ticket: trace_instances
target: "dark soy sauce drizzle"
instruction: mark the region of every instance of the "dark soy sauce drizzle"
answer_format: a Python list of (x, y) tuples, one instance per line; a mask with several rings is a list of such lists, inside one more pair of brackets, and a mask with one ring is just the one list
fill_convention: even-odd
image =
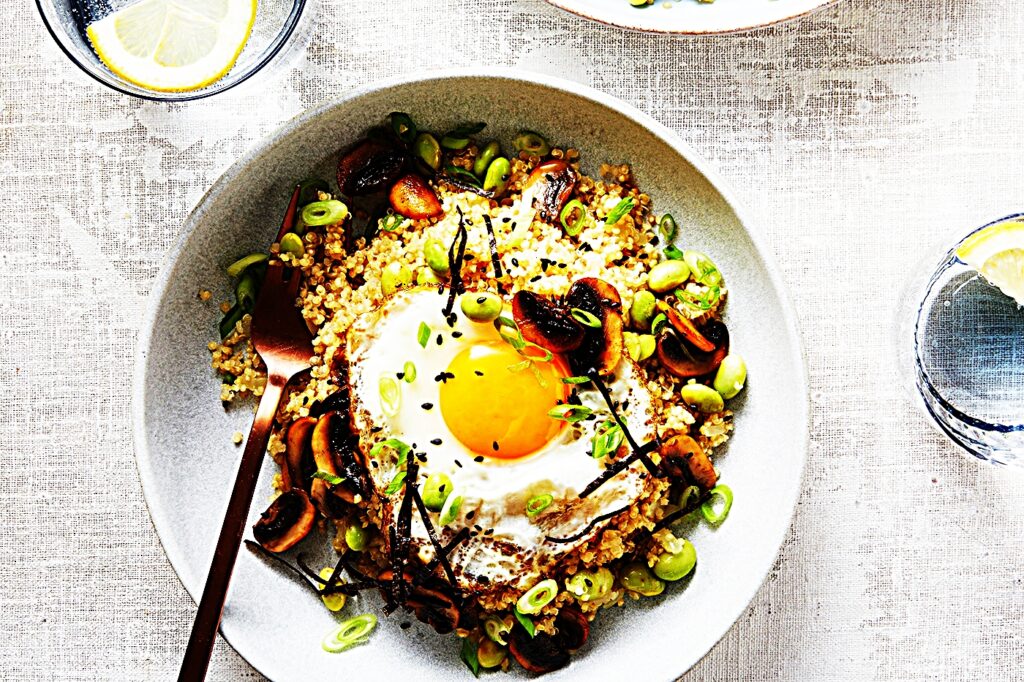
[(632, 506), (628, 505), (620, 508), (594, 518), (583, 530), (571, 536), (563, 538), (557, 538), (546, 535), (545, 540), (554, 543), (564, 544), (573, 542), (583, 538), (592, 530), (595, 525), (603, 521), (610, 519), (619, 514), (629, 510)]
[(497, 248), (496, 238), (491, 219), (489, 215), (485, 215), (484, 220), (488, 235), (488, 240), (492, 263), (494, 270), (494, 275), (496, 279), (500, 279), (503, 275), (500, 255)]

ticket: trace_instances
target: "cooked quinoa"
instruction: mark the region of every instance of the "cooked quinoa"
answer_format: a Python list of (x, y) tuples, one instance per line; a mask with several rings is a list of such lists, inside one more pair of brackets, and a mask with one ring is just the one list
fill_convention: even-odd
[[(302, 238), (306, 251), (298, 258), (273, 245), (270, 254), (302, 272), (303, 284), (296, 304), (314, 335), (310, 374), (293, 383), (281, 406), (267, 452), (285, 467), (285, 433), (291, 423), (318, 415), (318, 406), (339, 390), (339, 367), (346, 362), (346, 335), (355, 321), (386, 302), (380, 275), (389, 264), (404, 263), (416, 275), (430, 272), (423, 254), (426, 241), (433, 238), (448, 246), (456, 239), (461, 220), (480, 226), (487, 215), (494, 229), (503, 272), (500, 281), (495, 275), (487, 233), (482, 229), (469, 230), (461, 273), (465, 290), (504, 291), (507, 304), (515, 292), (524, 290), (556, 298), (581, 278), (600, 278), (617, 289), (626, 321), (635, 295), (648, 289), (648, 271), (666, 258), (651, 198), (638, 189), (629, 164), (601, 165), (595, 178), (583, 174), (577, 150), (554, 148), (544, 158), (565, 160), (579, 175), (572, 198), (581, 202), (586, 213), (581, 231), (570, 240), (559, 221), (547, 222), (519, 200), (525, 183), (542, 159), (525, 151), (512, 159), (507, 189), (499, 200), (440, 181), (432, 185), (444, 211), (442, 217), (417, 220), (398, 216), (371, 238), (351, 239), (348, 221), (307, 230)], [(558, 576), (561, 590), (531, 618), (538, 632), (555, 633), (557, 613), (572, 605), (590, 621), (601, 607), (623, 604), (626, 596), (640, 596), (617, 578), (597, 598), (580, 598), (560, 584), (578, 571), (621, 570), (624, 556), (653, 568), (664, 553), (673, 551), (679, 541), (668, 528), (655, 528), (658, 521), (678, 508), (669, 494), (671, 481), (649, 475), (641, 502), (597, 529), (590, 539), (559, 560)], [(688, 434), (709, 457), (731, 435), (733, 414), (726, 408), (707, 415), (685, 404), (678, 391), (688, 382), (665, 369), (655, 354), (639, 363), (639, 372), (657, 413), (659, 434)], [(209, 342), (213, 369), (222, 377), (221, 398), (225, 403), (263, 394), (266, 372), (249, 339), (250, 316), (244, 314), (222, 340)], [(389, 567), (386, 514), (379, 499), (363, 500), (358, 512), (333, 521), (337, 529), (334, 547), (343, 554), (348, 548), (346, 533), (355, 525), (368, 524), (372, 536), (364, 550), (365, 566)], [(491, 590), (476, 600), (479, 623), (489, 615), (506, 620), (521, 591)], [(696, 322), (719, 315), (728, 293), (723, 282), (712, 304), (699, 312), (677, 306)], [(451, 164), (469, 170), (484, 147), (474, 142), (452, 156)], [(610, 213), (630, 197), (634, 206), (612, 225), (605, 223)], [(456, 632), (473, 640), (485, 638), (479, 625), (459, 626)], [(681, 288), (699, 299), (709, 288), (691, 280)], [(319, 200), (331, 200), (331, 195), (321, 191)], [(282, 477), (277, 476), (274, 487), (283, 488)]]

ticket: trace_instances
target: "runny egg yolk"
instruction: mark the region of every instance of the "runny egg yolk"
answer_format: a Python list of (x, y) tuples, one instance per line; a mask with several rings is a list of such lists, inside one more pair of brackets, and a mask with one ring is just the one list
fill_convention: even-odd
[(443, 417), (452, 434), (465, 446), (480, 455), (507, 460), (524, 457), (539, 450), (556, 436), (565, 423), (546, 414), (568, 395), (567, 386), (560, 380), (570, 374), (565, 362), (557, 355), (549, 362), (534, 361), (537, 373), (528, 368), (516, 368), (526, 359), (503, 341), (475, 343), (458, 352), (446, 371), (455, 376), (440, 385), (440, 406)]

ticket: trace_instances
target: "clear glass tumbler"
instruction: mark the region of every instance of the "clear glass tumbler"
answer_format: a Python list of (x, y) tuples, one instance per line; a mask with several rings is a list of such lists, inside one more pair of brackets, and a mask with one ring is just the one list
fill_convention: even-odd
[(917, 404), (941, 431), (974, 457), (996, 464), (1024, 468), (1024, 310), (956, 256), (957, 247), (970, 235), (997, 223), (1024, 220), (1024, 214), (1015, 214), (954, 238), (920, 264), (905, 290), (898, 313), (897, 338), (900, 368)]
[(87, 26), (112, 12), (138, 1), (136, 0), (36, 0), (36, 4), (44, 24), (63, 52), (82, 70), (97, 81), (118, 92), (150, 100), (180, 102), (204, 98), (229, 89), (251, 78), (272, 63), (280, 63), (286, 56), (305, 42), (310, 32), (313, 0), (259, 0), (255, 20), (250, 37), (232, 69), (222, 78), (201, 89), (182, 92), (163, 92), (146, 89), (122, 79), (107, 69), (93, 50), (86, 34)]

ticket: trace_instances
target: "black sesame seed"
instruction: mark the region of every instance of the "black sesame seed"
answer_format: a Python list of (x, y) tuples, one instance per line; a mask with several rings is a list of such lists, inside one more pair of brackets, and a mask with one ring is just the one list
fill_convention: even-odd
[(529, 280), (529, 282), (533, 283), (538, 281), (542, 279), (542, 277), (541, 275), (537, 275)]
[(493, 535), (495, 529), (491, 528), (487, 530), (484, 533), (485, 536), (489, 536)]
[(442, 439), (438, 438), (437, 438), (430, 440), (430, 443), (436, 446), (438, 446), (442, 444)]
[(463, 466), (460, 461), (456, 459), (457, 460), (454, 460), (455, 465), (460, 468), (463, 468)]
[(475, 457), (474, 456), (474, 461), (479, 463), (483, 461), (484, 461), (484, 457), (479, 455)]
[(518, 267), (519, 266), (519, 262), (518, 259), (513, 257), (511, 260), (511, 262), (514, 266)]
[(474, 525), (473, 527), (476, 531), (481, 532), (483, 531), (482, 527), (479, 525)]
[(486, 585), (490, 583), (490, 579), (486, 576), (482, 575), (477, 577), (478, 582), (482, 584)]
[(464, 257), (464, 261), (468, 261), (467, 262), (471, 261), (475, 259), (475, 255), (467, 253)]
[(371, 465), (373, 468), (377, 468), (379, 467), (379, 463), (375, 460), (371, 460)]
[(453, 333), (452, 331), (452, 337), (458, 339), (456, 338), (461, 338), (463, 335), (463, 333), (458, 331), (454, 331)]
[(471, 510), (466, 514), (466, 518), (467, 520), (471, 520), (474, 518), (476, 514), (476, 510)]
[(478, 304), (482, 304), (486, 302), (487, 298), (483, 296), (479, 296), (476, 301)]
[(507, 223), (511, 221), (511, 217), (507, 216), (506, 216), (502, 218), (502, 222), (505, 223)]
[(563, 269), (567, 268), (567, 264), (565, 263), (558, 263), (558, 267), (562, 269)]
[(443, 342), (443, 336), (439, 333), (436, 340), (437, 346), (441, 346)]
[(403, 372), (397, 372), (396, 375), (396, 377), (400, 380), (404, 379), (405, 373)]
[(384, 427), (380, 426), (374, 426), (370, 428), (371, 433), (377, 433), (383, 430)]
[(484, 374), (483, 372), (478, 370), (474, 370), (474, 373), (478, 376), (484, 376)]
[(499, 449), (499, 444), (497, 441), (493, 441), (492, 444), (492, 448), (494, 451), (498, 451)]
[(593, 247), (588, 243), (584, 243), (579, 246), (579, 251), (584, 252), (588, 252), (593, 251)]
[(433, 404), (428, 402), (424, 402), (421, 406), (424, 410), (431, 410), (433, 406)]
[(408, 622), (403, 622), (401, 623), (400, 624), (400, 628), (404, 630), (406, 630), (410, 628), (412, 623)]

